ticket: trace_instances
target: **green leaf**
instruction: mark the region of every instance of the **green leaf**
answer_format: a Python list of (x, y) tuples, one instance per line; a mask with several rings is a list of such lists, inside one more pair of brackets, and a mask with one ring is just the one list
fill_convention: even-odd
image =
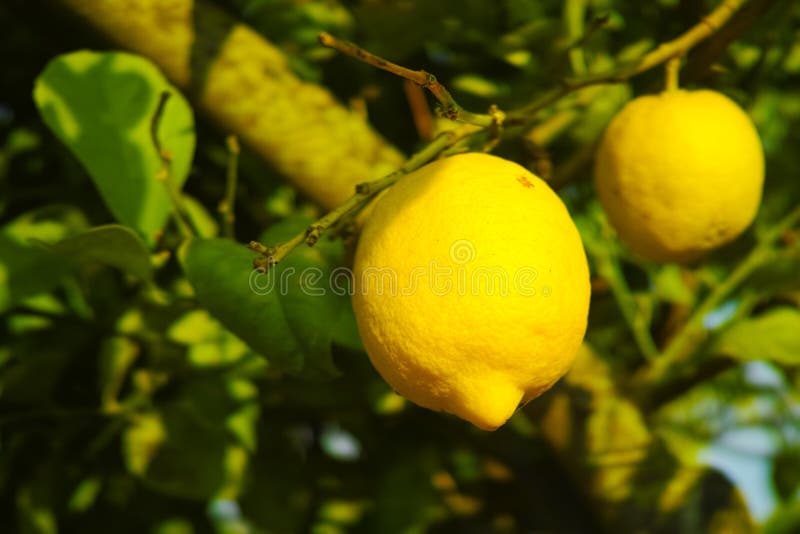
[(304, 357), (302, 350), (288, 323), (276, 291), (261, 295), (251, 287), (253, 253), (240, 244), (224, 239), (193, 240), (187, 248), (184, 260), (184, 271), (195, 290), (197, 299), (212, 315), (253, 349), (267, 358), (270, 362), (289, 372), (297, 373), (302, 369)]
[(145, 245), (137, 235), (129, 229), (120, 225), (106, 225), (93, 228), (81, 234), (67, 238), (49, 246), (49, 249), (78, 263), (91, 263), (96, 262), (117, 268), (141, 279), (146, 280), (152, 280), (152, 267), (149, 253)]
[(695, 297), (691, 289), (684, 280), (681, 268), (676, 265), (664, 265), (654, 273), (652, 278), (654, 287), (653, 292), (662, 300), (688, 306), (693, 304)]
[(170, 326), (167, 332), (167, 339), (187, 346), (187, 356), (195, 367), (208, 367), (229, 365), (252, 353), (248, 346), (211, 316), (204, 310), (192, 310), (179, 318)]
[(52, 290), (70, 273), (71, 267), (56, 254), (32, 243), (32, 240), (42, 237), (62, 237), (67, 231), (67, 225), (55, 220), (39, 220), (36, 213), (30, 213), (22, 216), (0, 230), (0, 312), (7, 310), (25, 298)]
[(178, 187), (182, 186), (190, 169), (195, 144), (194, 123), (191, 108), (180, 94), (148, 60), (131, 54), (80, 51), (59, 56), (50, 62), (35, 82), (34, 99), (44, 121), (85, 167), (110, 210), (119, 221), (140, 231), (148, 243), (154, 243), (158, 232), (163, 228), (171, 208), (169, 198), (163, 184), (155, 178), (162, 164), (149, 134), (151, 123), (161, 93), (166, 90), (172, 95), (165, 108), (159, 124), (158, 134), (163, 147), (171, 156), (172, 179)]
[(212, 498), (234, 499), (239, 495), (249, 459), (248, 451), (255, 448), (255, 427), (259, 414), (256, 389), (249, 382), (218, 375), (197, 379), (179, 385), (168, 403), (156, 406), (157, 410), (138, 414), (124, 432), (122, 446), (127, 468), (158, 492), (185, 498), (205, 500)]
[[(337, 374), (332, 358), (331, 345), (334, 341), (348, 348), (360, 348), (354, 337), (352, 311), (346, 286), (334, 291), (329, 283), (333, 271), (342, 261), (343, 251), (340, 243), (323, 239), (314, 248), (299, 247), (264, 276), (252, 271), (253, 254), (241, 245), (225, 240), (212, 240), (195, 240), (188, 247), (184, 262), (186, 273), (196, 292), (198, 301), (218, 320), (257, 352), (285, 371), (310, 377), (329, 377)], [(306, 217), (296, 216), (274, 225), (260, 237), (263, 243), (278, 243), (303, 230), (311, 221)]]
[(0, 312), (4, 311), (26, 297), (42, 292), (48, 291), (57, 285), (66, 273), (57, 256), (47, 251), (31, 247), (15, 239), (3, 232), (0, 236)]
[(780, 307), (769, 311), (757, 317), (739, 322), (721, 334), (715, 347), (716, 351), (727, 355), (738, 360), (770, 360), (780, 364), (789, 365), (800, 365), (800, 311), (794, 308), (786, 307)]

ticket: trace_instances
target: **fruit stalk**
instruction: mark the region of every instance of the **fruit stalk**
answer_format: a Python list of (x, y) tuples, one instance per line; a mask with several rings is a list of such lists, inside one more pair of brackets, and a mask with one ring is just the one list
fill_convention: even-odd
[(668, 60), (665, 66), (665, 91), (676, 91), (679, 87), (679, 72), (681, 64), (681, 56), (675, 56)]

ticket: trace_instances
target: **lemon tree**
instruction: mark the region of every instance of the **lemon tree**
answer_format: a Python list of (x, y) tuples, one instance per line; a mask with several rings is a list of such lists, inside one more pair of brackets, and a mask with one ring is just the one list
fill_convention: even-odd
[(35, 534), (81, 533), (166, 534), (561, 532), (789, 534), (800, 531), (800, 194), (797, 177), (800, 136), (800, 2), (759, 0), (625, 2), (601, 0), (405, 0), (150, 0), (11, 2), (0, 2), (0, 49), (6, 50), (0, 104), (0, 532)]

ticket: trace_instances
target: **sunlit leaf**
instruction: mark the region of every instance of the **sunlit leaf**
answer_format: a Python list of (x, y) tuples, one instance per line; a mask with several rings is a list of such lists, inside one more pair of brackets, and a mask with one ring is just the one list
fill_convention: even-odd
[(55, 254), (37, 246), (24, 243), (10, 236), (5, 232), (0, 232), (0, 311), (4, 311), (26, 297), (50, 290), (60, 283), (61, 279), (69, 273), (69, 267)]
[(738, 322), (722, 333), (715, 347), (716, 351), (739, 360), (768, 360), (787, 365), (800, 365), (800, 311), (794, 308), (786, 307), (779, 307), (754, 318)]
[(88, 51), (80, 51), (60, 56), (51, 61), (36, 81), (34, 99), (44, 120), (60, 140), (65, 143), (87, 170), (109, 208), (119, 221), (138, 230), (152, 244), (166, 222), (170, 208), (170, 201), (164, 185), (156, 178), (162, 164), (151, 137), (150, 128), (161, 93), (167, 90), (171, 95), (160, 120), (158, 132), (160, 141), (171, 157), (171, 178), (179, 188), (185, 180), (190, 168), (195, 144), (194, 123), (191, 108), (180, 94), (149, 61), (141, 57), (125, 53), (100, 53)]

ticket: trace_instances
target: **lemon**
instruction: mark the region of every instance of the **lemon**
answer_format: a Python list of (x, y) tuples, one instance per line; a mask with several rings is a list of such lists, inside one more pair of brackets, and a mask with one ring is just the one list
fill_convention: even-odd
[(403, 178), (378, 201), (361, 234), (354, 262), (354, 308), (360, 334), (374, 367), (399, 394), (421, 406), (454, 414), (485, 430), (495, 430), (513, 414), (518, 405), (543, 393), (569, 370), (585, 333), (590, 295), (588, 267), (580, 236), (562, 201), (542, 180), (513, 162), (485, 154), (469, 153), (438, 160)]
[(613, 119), (604, 134), (595, 163), (595, 182), (598, 194), (610, 221), (629, 248), (644, 258), (660, 262), (686, 262), (700, 257), (707, 251), (733, 240), (747, 228), (754, 218), (760, 203), (764, 173), (764, 156), (758, 135), (747, 114), (723, 94), (707, 90), (690, 91), (676, 90), (637, 98), (627, 104)]

